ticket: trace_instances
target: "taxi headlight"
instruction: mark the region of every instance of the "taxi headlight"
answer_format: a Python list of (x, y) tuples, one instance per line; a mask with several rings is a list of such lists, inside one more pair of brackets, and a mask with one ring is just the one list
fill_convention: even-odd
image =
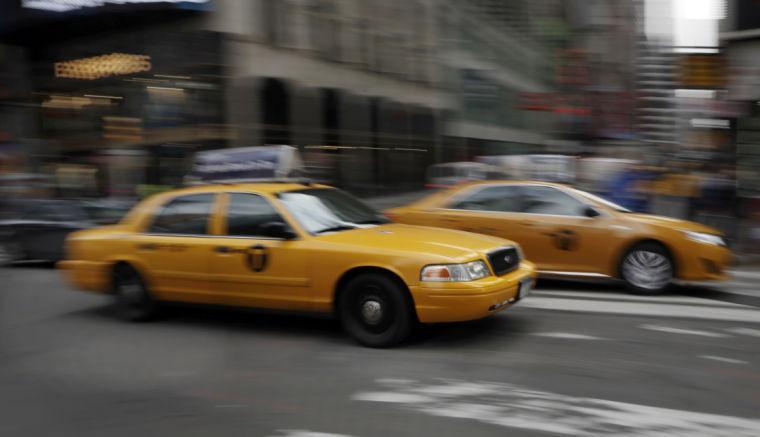
[(699, 232), (688, 231), (684, 231), (684, 232), (688, 239), (698, 242), (706, 244), (721, 246), (726, 246), (725, 242), (722, 237), (717, 235)]
[(463, 282), (472, 281), (486, 277), (490, 274), (487, 265), (482, 261), (473, 261), (468, 263), (460, 264), (430, 265), (425, 267), (421, 270), (421, 281), (430, 282)]

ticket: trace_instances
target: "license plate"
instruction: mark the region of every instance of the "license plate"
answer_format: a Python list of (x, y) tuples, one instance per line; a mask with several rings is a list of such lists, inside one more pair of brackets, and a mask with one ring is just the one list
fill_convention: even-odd
[(532, 289), (532, 282), (533, 282), (532, 278), (528, 277), (521, 280), (519, 284), (518, 295), (518, 299), (521, 299), (529, 295)]

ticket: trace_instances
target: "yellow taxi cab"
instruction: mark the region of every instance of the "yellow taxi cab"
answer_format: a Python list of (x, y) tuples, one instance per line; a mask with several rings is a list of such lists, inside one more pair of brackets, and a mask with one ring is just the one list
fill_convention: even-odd
[(522, 257), (518, 244), (503, 239), (459, 231), (390, 223), (383, 215), (345, 192), (326, 186), (306, 182), (216, 184), (186, 188), (154, 195), (136, 206), (119, 224), (72, 233), (66, 243), (67, 259), (59, 264), (72, 284), (82, 289), (115, 295), (125, 317), (138, 320), (151, 317), (162, 300), (329, 313), (335, 313), (348, 333), (361, 344), (378, 347), (389, 346), (406, 338), (415, 322), (430, 323), (478, 319), (510, 307), (531, 289), (535, 273), (533, 265)]
[(663, 291), (675, 279), (690, 281), (705, 280), (721, 280), (727, 277), (725, 269), (732, 256), (718, 230), (692, 222), (653, 215), (635, 213), (595, 195), (559, 184), (527, 181), (488, 181), (465, 184), (435, 193), (410, 205), (388, 210), (387, 215), (397, 222), (462, 230), (506, 238), (519, 243), (528, 259), (535, 263), (540, 276), (604, 277), (619, 278), (625, 281), (630, 291), (641, 294), (654, 294)]

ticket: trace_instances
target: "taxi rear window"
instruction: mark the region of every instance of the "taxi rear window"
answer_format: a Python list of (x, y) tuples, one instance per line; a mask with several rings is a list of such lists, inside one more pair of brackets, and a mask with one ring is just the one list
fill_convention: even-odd
[(149, 229), (150, 233), (195, 235), (204, 235), (208, 233), (208, 225), (214, 199), (214, 194), (209, 193), (182, 196), (172, 199), (159, 210), (154, 219)]

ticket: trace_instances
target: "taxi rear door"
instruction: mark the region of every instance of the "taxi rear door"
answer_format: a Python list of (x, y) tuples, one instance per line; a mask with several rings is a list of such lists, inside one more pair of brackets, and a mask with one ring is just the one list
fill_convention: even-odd
[(199, 193), (178, 196), (172, 199), (159, 208), (144, 232), (134, 234), (131, 241), (134, 245), (134, 256), (139, 259), (148, 275), (152, 292), (160, 299), (197, 301), (210, 291), (211, 285), (208, 279), (210, 252), (213, 242), (209, 234), (211, 217), (216, 194), (212, 193)]
[(474, 187), (447, 200), (436, 213), (431, 215), (432, 219), (429, 225), (462, 230), (505, 238), (515, 241), (522, 244), (520, 231), (516, 224), (521, 217), (514, 215), (519, 209), (519, 200), (517, 187), (505, 184), (491, 184)]
[(308, 251), (302, 241), (297, 239), (286, 220), (264, 195), (246, 193), (225, 193), (218, 212), (218, 224), (211, 261), (211, 277), (219, 303), (246, 305), (268, 308), (299, 310), (309, 309), (310, 300), (310, 282), (307, 276)]

